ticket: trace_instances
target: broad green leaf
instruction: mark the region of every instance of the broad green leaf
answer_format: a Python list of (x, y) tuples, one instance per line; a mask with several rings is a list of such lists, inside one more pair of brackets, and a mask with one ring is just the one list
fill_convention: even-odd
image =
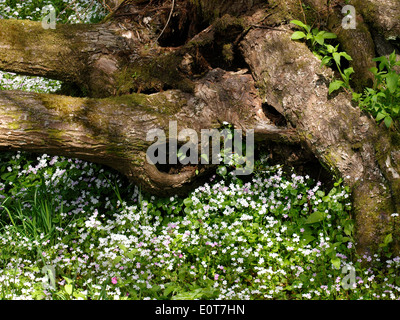
[(331, 45), (326, 45), (326, 48), (329, 53), (332, 53), (336, 51), (335, 49), (336, 48)]
[(350, 55), (349, 55), (345, 52), (340, 52), (340, 56), (341, 56), (348, 60), (349, 61), (353, 60), (352, 59)]
[(384, 122), (388, 129), (391, 125), (392, 123), (392, 118), (390, 116), (386, 116), (384, 120)]
[(329, 86), (329, 94), (330, 94), (334, 91), (338, 90), (340, 88), (344, 85), (344, 82), (339, 80), (334, 80), (336, 81), (331, 82)]
[(315, 40), (318, 44), (323, 45), (324, 43), (324, 36), (323, 32), (319, 32), (315, 37)]
[(334, 258), (332, 258), (331, 261), (332, 265), (337, 269), (339, 269), (341, 264), (341, 262), (340, 258), (336, 257)]
[(399, 75), (396, 73), (392, 71), (393, 72), (388, 73), (386, 77), (386, 81), (387, 85), (388, 88), (391, 93), (394, 93), (398, 87)]
[(315, 28), (313, 30), (312, 28), (312, 33), (314, 36), (318, 36), (317, 35), (319, 32), (320, 31), (316, 28)]
[(183, 202), (186, 207), (187, 207), (191, 206), (193, 202), (192, 199), (188, 198), (185, 198)]
[(118, 247), (122, 250), (123, 250), (125, 254), (127, 251), (126, 245), (125, 247), (123, 244), (118, 244)]
[(118, 264), (121, 260), (123, 258), (121, 256), (117, 256), (113, 261), (114, 264)]
[(305, 33), (301, 31), (297, 31), (293, 33), (291, 38), (292, 40), (296, 40), (301, 39), (306, 37)]
[(393, 241), (393, 238), (391, 233), (387, 235), (386, 236), (384, 240), (384, 244), (386, 245)]
[(317, 211), (317, 212), (312, 213), (307, 219), (305, 223), (308, 224), (316, 223), (322, 221), (324, 218), (324, 214), (320, 212)]
[(353, 231), (354, 227), (353, 223), (349, 222), (350, 223), (346, 223), (346, 225), (344, 227), (344, 232), (346, 235), (351, 236), (351, 235)]
[(338, 66), (340, 66), (340, 64), (341, 54), (336, 52), (334, 52), (333, 55), (333, 57)]
[(306, 245), (315, 239), (315, 237), (310, 234), (305, 234), (302, 239), (302, 244), (305, 245)]
[(325, 32), (323, 36), (324, 36), (325, 39), (333, 39), (337, 38), (337, 35), (333, 33), (327, 32)]
[(289, 22), (297, 25), (303, 28), (309, 32), (310, 30), (310, 26), (309, 26), (298, 20), (292, 20)]
[(71, 284), (66, 284), (64, 287), (66, 292), (70, 295), (72, 294), (72, 290), (73, 288)]
[(376, 117), (376, 121), (380, 121), (384, 118), (385, 118), (386, 115), (380, 112), (379, 112)]
[(169, 294), (177, 289), (178, 288), (173, 285), (169, 285), (169, 286), (165, 288), (164, 293), (165, 296), (168, 296)]

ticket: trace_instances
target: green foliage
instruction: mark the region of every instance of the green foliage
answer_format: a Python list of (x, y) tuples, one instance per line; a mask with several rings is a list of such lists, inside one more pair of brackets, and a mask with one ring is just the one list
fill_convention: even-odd
[(333, 33), (324, 31), (320, 31), (316, 28), (311, 29), (311, 27), (297, 20), (293, 20), (290, 22), (303, 28), (306, 32), (298, 31), (294, 32), (291, 38), (293, 40), (305, 39), (313, 54), (321, 60), (321, 65), (331, 66), (333, 60), (341, 76), (342, 80), (335, 80), (329, 84), (329, 94), (341, 88), (353, 92), (350, 85), (350, 75), (355, 72), (352, 67), (347, 68), (342, 71), (341, 58), (351, 61), (353, 59), (345, 52), (338, 52), (339, 45), (334, 46), (324, 41), (328, 39), (335, 39), (337, 36)]
[(317, 56), (321, 60), (327, 53), (326, 43), (325, 40), (330, 39), (335, 39), (337, 36), (333, 33), (318, 30), (318, 28), (311, 28), (311, 26), (307, 25), (302, 22), (298, 20), (292, 20), (291, 23), (301, 27), (305, 31), (297, 31), (293, 33), (291, 39), (296, 40), (305, 39), (310, 48), (316, 57)]
[[(339, 179), (331, 189), (324, 189), (321, 183), (315, 183), (307, 176), (285, 174), (279, 166), (270, 167), (264, 158), (256, 162), (254, 176), (243, 181), (228, 174), (203, 185), (184, 198), (158, 198), (144, 194), (116, 173), (100, 166), (64, 157), (35, 156), (27, 153), (9, 153), (0, 156), (0, 195), (3, 205), (0, 211), (0, 298), (5, 299), (195, 299), (357, 299), (398, 298), (396, 276), (400, 267), (400, 258), (357, 257), (354, 247), (354, 222), (352, 218), (348, 190)], [(341, 268), (351, 265), (356, 268), (357, 282), (353, 290), (345, 290), (340, 283), (344, 276)], [(43, 281), (45, 266), (53, 266), (56, 278), (54, 289)], [(390, 253), (391, 235), (387, 235), (381, 248), (384, 254)]]
[(394, 120), (398, 120), (400, 115), (400, 76), (393, 67), (400, 66), (400, 61), (396, 61), (396, 56), (395, 51), (388, 58), (384, 56), (373, 59), (378, 63), (378, 68), (372, 68), (371, 71), (374, 75), (375, 79), (373, 88), (366, 88), (362, 95), (357, 96), (357, 99), (361, 108), (367, 111), (375, 118), (378, 123), (383, 121), (388, 128), (392, 126)]
[(351, 75), (355, 72), (351, 66), (343, 70), (341, 62), (342, 58), (348, 61), (353, 59), (345, 52), (338, 52), (339, 45), (334, 46), (330, 44), (325, 44), (325, 39), (335, 39), (332, 34), (313, 28), (297, 20), (290, 21), (303, 28), (306, 32), (300, 31), (294, 32), (292, 36), (293, 40), (305, 39), (313, 52), (317, 57), (321, 59), (321, 65), (332, 66), (332, 60), (341, 76), (341, 80), (337, 79), (331, 82), (329, 86), (329, 95), (342, 88), (348, 92), (352, 93), (353, 100), (357, 101), (360, 108), (367, 111), (375, 118), (378, 123), (383, 121), (388, 129), (394, 124), (394, 120), (398, 120), (400, 116), (400, 75), (394, 68), (400, 65), (400, 61), (396, 61), (396, 56), (395, 51), (388, 57), (382, 56), (372, 60), (378, 63), (378, 68), (375, 67), (371, 69), (375, 79), (373, 88), (366, 88), (362, 94), (354, 92), (350, 85)]

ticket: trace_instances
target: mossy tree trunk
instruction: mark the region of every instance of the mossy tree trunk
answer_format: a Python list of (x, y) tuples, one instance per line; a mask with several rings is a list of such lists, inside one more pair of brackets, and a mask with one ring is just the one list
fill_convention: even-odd
[[(225, 120), (244, 130), (255, 129), (257, 142), (272, 141), (311, 154), (327, 169), (344, 180), (351, 189), (357, 225), (358, 249), (362, 252), (375, 250), (389, 230), (389, 215), (400, 210), (400, 134), (377, 124), (352, 103), (350, 96), (344, 92), (329, 97), (327, 87), (336, 74), (331, 70), (320, 66), (320, 62), (304, 44), (290, 40), (291, 28), (287, 23), (294, 18), (336, 32), (341, 45), (353, 56), (352, 65), (357, 72), (352, 85), (359, 91), (373, 80), (369, 71), (375, 53), (387, 54), (389, 50), (399, 48), (399, 4), (397, 0), (349, 1), (356, 7), (358, 27), (355, 31), (340, 29), (342, 3), (311, 0), (252, 1), (232, 0), (219, 2), (204, 0), (133, 0), (113, 2), (115, 10), (101, 25), (57, 25), (56, 30), (44, 30), (38, 22), (0, 20), (0, 69), (25, 74), (43, 76), (74, 83), (85, 88), (90, 98), (84, 98), (16, 92), (0, 92), (0, 147), (29, 150), (72, 156), (108, 165), (120, 171), (148, 191), (162, 195), (184, 193), (201, 181), (208, 172), (209, 166), (197, 167), (198, 176), (193, 167), (180, 168), (173, 173), (160, 171), (159, 167), (147, 163), (145, 155), (150, 142), (146, 141), (146, 133), (153, 128), (168, 130), (169, 120), (177, 121), (179, 130), (190, 128), (199, 133), (201, 129), (219, 128)], [(271, 107), (284, 118), (284, 126), (277, 126), (265, 110)], [(394, 245), (398, 247), (399, 236), (395, 234)], [(385, 3), (385, 18), (379, 9)]]

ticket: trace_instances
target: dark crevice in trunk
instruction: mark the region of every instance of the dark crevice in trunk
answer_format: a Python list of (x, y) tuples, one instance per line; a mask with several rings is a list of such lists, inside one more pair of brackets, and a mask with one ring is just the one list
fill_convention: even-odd
[(288, 124), (287, 121), (284, 116), (280, 113), (272, 106), (266, 103), (263, 103), (262, 108), (264, 113), (267, 118), (271, 120), (274, 125), (278, 127), (287, 127)]

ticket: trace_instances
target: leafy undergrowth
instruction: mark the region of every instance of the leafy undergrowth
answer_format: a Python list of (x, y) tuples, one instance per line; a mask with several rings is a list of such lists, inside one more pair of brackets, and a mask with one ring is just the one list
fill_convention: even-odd
[[(398, 299), (400, 286), (398, 274), (400, 258), (377, 256), (356, 257), (354, 248), (350, 201), (346, 190), (339, 181), (331, 191), (324, 192), (320, 183), (313, 183), (307, 176), (285, 175), (279, 167), (269, 167), (260, 160), (256, 173), (250, 182), (245, 183), (232, 176), (223, 180), (216, 178), (195, 190), (185, 199), (174, 197), (162, 199), (142, 194), (138, 188), (127, 183), (124, 178), (106, 168), (79, 160), (21, 153), (1, 155), (0, 169), (2, 182), (0, 190), (2, 200), (0, 242), (0, 298), (5, 299)], [(391, 218), (394, 225), (397, 218), (395, 213)]]

